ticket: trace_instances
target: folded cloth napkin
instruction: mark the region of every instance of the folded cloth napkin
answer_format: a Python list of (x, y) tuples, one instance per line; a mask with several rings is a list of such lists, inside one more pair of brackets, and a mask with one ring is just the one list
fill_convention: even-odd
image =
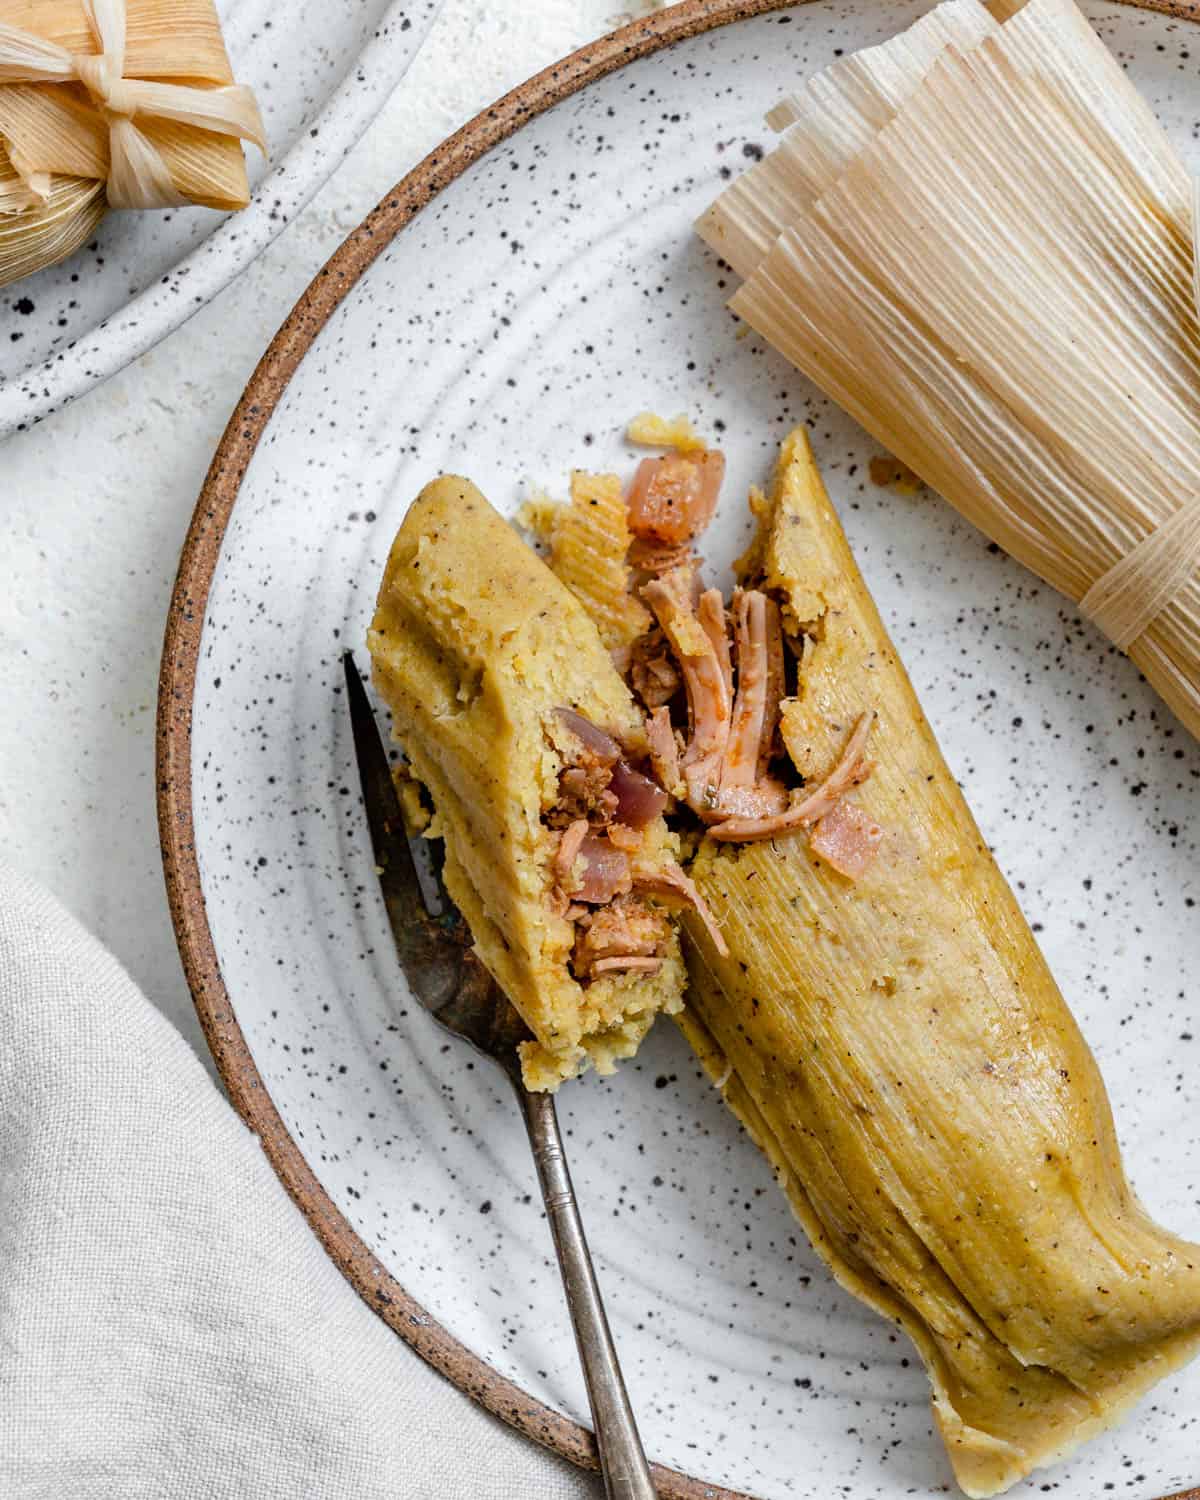
[(451, 1497), (576, 1500), (597, 1494), (597, 1484), (501, 1425), (434, 1373), (364, 1306), (327, 1257), (275, 1178), (258, 1144), (217, 1090), (187, 1045), (108, 954), (43, 889), (0, 865), (0, 1495), (6, 1500), (289, 1500)]

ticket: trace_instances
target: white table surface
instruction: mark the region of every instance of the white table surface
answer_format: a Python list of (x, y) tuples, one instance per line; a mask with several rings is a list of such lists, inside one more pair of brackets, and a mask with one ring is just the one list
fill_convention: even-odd
[(150, 354), (57, 415), (0, 447), (0, 854), (47, 884), (105, 942), (211, 1066), (180, 965), (167, 910), (158, 846), (154, 790), (154, 718), (158, 667), (164, 622), (180, 549), (203, 476), (232, 408), (270, 338), (321, 264), (387, 190), (443, 138), (511, 86), (653, 3), (616, 0), (448, 0), (425, 47), (375, 124), (313, 203), (235, 284)]

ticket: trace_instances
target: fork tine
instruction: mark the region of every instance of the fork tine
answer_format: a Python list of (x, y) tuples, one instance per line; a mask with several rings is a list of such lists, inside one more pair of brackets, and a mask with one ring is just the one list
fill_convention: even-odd
[(400, 962), (416, 999), (436, 1012), (462, 984), (465, 950), (451, 928), (452, 924), (433, 918), (426, 907), (386, 749), (364, 685), (350, 650), (342, 655), (356, 758), (377, 871)]
[(409, 899), (420, 902), (420, 911), (425, 912), (415, 865), (408, 842), (401, 806), (392, 776), (388, 754), (352, 652), (347, 650), (342, 657), (358, 772), (377, 866), (388, 869), (397, 879), (394, 883), (405, 891)]

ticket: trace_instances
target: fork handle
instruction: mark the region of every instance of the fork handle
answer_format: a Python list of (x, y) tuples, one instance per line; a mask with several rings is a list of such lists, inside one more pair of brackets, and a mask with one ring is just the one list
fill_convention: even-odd
[(655, 1500), (656, 1494), (631, 1407), (598, 1286), (568, 1168), (552, 1094), (529, 1092), (518, 1085), (525, 1121), (537, 1168), (540, 1186), (553, 1237), (588, 1394), (607, 1500)]

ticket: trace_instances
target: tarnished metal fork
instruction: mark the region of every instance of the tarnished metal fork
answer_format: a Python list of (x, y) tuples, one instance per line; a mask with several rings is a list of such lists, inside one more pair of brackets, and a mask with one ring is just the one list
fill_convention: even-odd
[(383, 738), (350, 651), (343, 660), (356, 756), (379, 880), (400, 963), (412, 994), (441, 1025), (494, 1061), (511, 1082), (522, 1111), (551, 1230), (590, 1403), (602, 1475), (608, 1500), (653, 1500), (656, 1494), (619, 1364), (574, 1193), (552, 1095), (525, 1089), (516, 1047), (530, 1035), (512, 1006), (471, 950), (468, 930), (443, 891), (441, 913), (431, 915), (423, 896)]

